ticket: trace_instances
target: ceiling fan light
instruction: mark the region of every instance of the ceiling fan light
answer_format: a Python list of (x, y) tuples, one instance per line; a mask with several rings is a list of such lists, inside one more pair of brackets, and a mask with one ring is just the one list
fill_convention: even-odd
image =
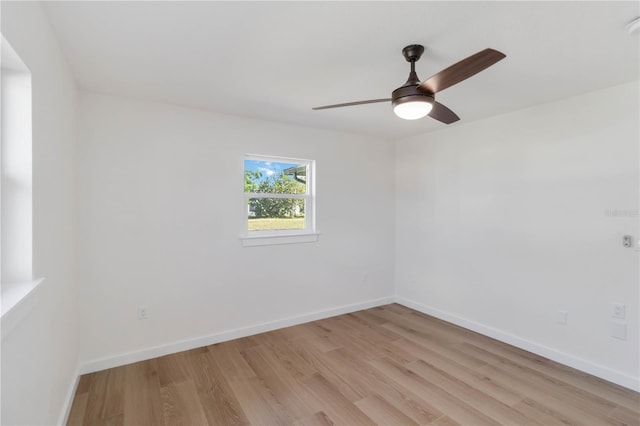
[(398, 117), (407, 120), (414, 120), (422, 118), (428, 115), (433, 106), (431, 98), (420, 96), (415, 96), (416, 99), (412, 99), (401, 102), (394, 102), (393, 110)]

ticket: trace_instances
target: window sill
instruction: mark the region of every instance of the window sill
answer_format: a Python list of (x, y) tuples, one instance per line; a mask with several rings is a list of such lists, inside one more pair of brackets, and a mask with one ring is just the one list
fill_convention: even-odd
[(293, 244), (317, 242), (320, 234), (315, 232), (311, 233), (298, 234), (260, 235), (244, 235), (240, 236), (243, 247), (248, 247), (285, 244)]
[(31, 281), (15, 283), (3, 283), (1, 289), (1, 309), (0, 319), (2, 322), (2, 331), (1, 329), (2, 340), (15, 327), (20, 320), (27, 316), (35, 302), (34, 295), (41, 286), (45, 278), (40, 278)]

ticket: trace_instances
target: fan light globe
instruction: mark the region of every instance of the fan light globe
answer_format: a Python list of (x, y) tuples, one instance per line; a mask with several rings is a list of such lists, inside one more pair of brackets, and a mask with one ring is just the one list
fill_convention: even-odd
[(394, 105), (393, 109), (395, 114), (400, 118), (407, 120), (414, 120), (422, 118), (429, 114), (433, 106), (433, 104), (426, 99), (417, 99), (409, 102), (405, 102)]

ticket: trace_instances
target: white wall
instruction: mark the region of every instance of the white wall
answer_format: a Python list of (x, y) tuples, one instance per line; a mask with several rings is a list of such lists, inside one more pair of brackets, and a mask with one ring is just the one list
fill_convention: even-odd
[[(141, 102), (83, 92), (81, 96), (81, 125), (78, 158), (78, 261), (81, 286), (82, 345), (81, 358), (89, 370), (206, 342), (211, 335), (393, 296), (394, 197), (393, 148), (389, 143), (354, 135), (234, 117), (162, 104)], [(239, 236), (244, 230), (246, 209), (243, 196), (243, 158), (246, 153), (317, 160), (317, 225), (321, 235), (317, 243), (242, 248)], [(150, 319), (137, 320), (138, 304), (148, 304)], [(368, 272), (368, 281), (362, 282), (362, 272)], [(157, 351), (145, 351), (160, 345)]]
[(2, 1), (1, 31), (32, 73), (33, 132), (32, 137), (33, 161), (33, 271), (35, 277), (45, 277), (45, 280), (32, 296), (31, 303), (17, 307), (10, 313), (19, 316), (8, 330), (4, 319), (2, 324), (1, 369), (1, 423), (6, 425), (29, 424), (57, 424), (66, 409), (66, 400), (76, 380), (78, 342), (77, 311), (74, 272), (74, 161), (76, 90), (71, 76), (40, 5), (33, 2), (8, 2)]
[[(410, 305), (566, 362), (628, 386), (638, 387), (639, 252), (621, 246), (623, 234), (632, 234), (638, 240), (639, 170), (638, 156), (639, 128), (638, 86), (636, 82), (399, 141), (396, 146), (396, 283), (398, 296)], [(613, 301), (627, 304), (627, 341), (608, 336)], [(564, 327), (556, 322), (558, 309), (568, 311), (568, 324)]]

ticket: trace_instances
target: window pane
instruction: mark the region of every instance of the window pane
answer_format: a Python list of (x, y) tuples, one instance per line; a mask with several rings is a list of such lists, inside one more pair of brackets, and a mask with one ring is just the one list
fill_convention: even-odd
[(248, 202), (248, 231), (267, 230), (305, 229), (305, 221), (304, 217), (305, 211), (305, 199), (281, 198), (250, 198)]
[(245, 193), (266, 193), (289, 194), (305, 194), (307, 189), (306, 186), (307, 168), (306, 164), (287, 163), (283, 162), (252, 160), (244, 160)]

